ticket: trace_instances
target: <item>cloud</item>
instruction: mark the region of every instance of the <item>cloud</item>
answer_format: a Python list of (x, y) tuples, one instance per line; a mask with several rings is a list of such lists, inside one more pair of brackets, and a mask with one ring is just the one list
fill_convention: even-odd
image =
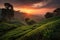
[(15, 6), (20, 6), (25, 5), (29, 5), (40, 2), (45, 1), (43, 0), (0, 0), (0, 5), (6, 2), (13, 4)]
[(44, 0), (13, 0), (13, 2), (24, 4), (30, 4), (43, 1)]
[(45, 0), (43, 1), (38, 3), (32, 4), (32, 7), (40, 8), (45, 6), (52, 1), (50, 0), (45, 1), (47, 0)]
[(48, 0), (46, 1), (47, 0), (43, 1), (42, 2), (33, 4), (33, 7), (38, 8), (56, 8), (60, 7), (60, 0)]
[(48, 4), (42, 7), (50, 7), (55, 8), (53, 7), (57, 8), (60, 7), (60, 0), (51, 0), (51, 1), (47, 3)]
[(40, 2), (44, 0), (0, 0), (0, 2), (7, 2), (12, 3), (23, 4), (23, 5), (26, 4), (30, 4)]
[(36, 7), (34, 8), (38, 8), (49, 7), (60, 7), (60, 0), (0, 0), (0, 5), (6, 2), (8, 2), (14, 5), (15, 6), (17, 6), (28, 5), (26, 6), (31, 5), (29, 6), (35, 5)]

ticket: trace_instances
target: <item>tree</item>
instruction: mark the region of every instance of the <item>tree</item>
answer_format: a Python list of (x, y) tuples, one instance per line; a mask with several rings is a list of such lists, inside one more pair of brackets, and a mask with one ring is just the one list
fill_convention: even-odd
[(2, 20), (9, 20), (14, 17), (14, 14), (13, 5), (12, 5), (9, 3), (4, 3), (5, 8), (2, 8), (2, 14), (1, 12), (2, 18)]
[(53, 11), (53, 12), (55, 15), (56, 16), (60, 16), (60, 8), (58, 8)]
[(6, 9), (8, 18), (11, 19), (14, 15), (13, 5), (12, 5), (9, 3), (4, 3), (4, 5)]
[(4, 3), (4, 5), (6, 9), (10, 9), (13, 10), (13, 6), (9, 3)]
[(29, 20), (31, 19), (27, 18), (25, 20), (28, 25), (32, 25), (36, 23), (34, 20)]
[(45, 18), (49, 18), (53, 17), (53, 13), (48, 12), (45, 14)]

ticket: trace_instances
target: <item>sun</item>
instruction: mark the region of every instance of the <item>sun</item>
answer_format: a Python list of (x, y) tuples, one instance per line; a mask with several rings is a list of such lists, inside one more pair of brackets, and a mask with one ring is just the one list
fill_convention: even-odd
[(25, 8), (21, 8), (20, 11), (21, 12), (27, 13), (28, 14), (32, 14), (34, 10), (32, 9)]
[(21, 12), (28, 14), (34, 14), (34, 12), (37, 12), (33, 9), (31, 8), (27, 8), (23, 7), (25, 8), (15, 8), (16, 12), (18, 10)]

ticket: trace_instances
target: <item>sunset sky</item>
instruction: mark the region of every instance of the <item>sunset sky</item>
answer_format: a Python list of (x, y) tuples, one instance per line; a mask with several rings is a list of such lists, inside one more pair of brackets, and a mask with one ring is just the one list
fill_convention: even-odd
[(55, 8), (59, 8), (60, 6), (60, 0), (0, 0), (0, 8), (4, 7), (3, 4), (4, 3), (6, 2), (12, 4), (14, 6), (14, 10), (18, 11), (18, 9), (21, 13), (22, 12), (30, 14), (45, 14), (47, 12), (52, 12)]

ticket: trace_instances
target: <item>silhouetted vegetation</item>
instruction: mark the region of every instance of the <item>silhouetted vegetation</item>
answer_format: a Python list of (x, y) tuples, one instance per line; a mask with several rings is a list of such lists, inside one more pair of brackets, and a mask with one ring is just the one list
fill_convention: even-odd
[(58, 8), (53, 11), (53, 12), (55, 15), (56, 16), (60, 16), (60, 8)]
[(25, 20), (28, 25), (32, 25), (36, 23), (34, 20), (29, 20), (31, 19), (27, 18)]
[(49, 18), (57, 16), (60, 16), (60, 8), (58, 8), (54, 10), (53, 13), (48, 12), (45, 14), (45, 18)]
[(53, 13), (47, 12), (45, 16), (46, 18), (50, 18), (53, 17)]
[(3, 11), (0, 13), (1, 15), (1, 20), (0, 21), (4, 21), (11, 20), (13, 18), (14, 14), (13, 6), (9, 3), (4, 3), (5, 8), (0, 9)]

